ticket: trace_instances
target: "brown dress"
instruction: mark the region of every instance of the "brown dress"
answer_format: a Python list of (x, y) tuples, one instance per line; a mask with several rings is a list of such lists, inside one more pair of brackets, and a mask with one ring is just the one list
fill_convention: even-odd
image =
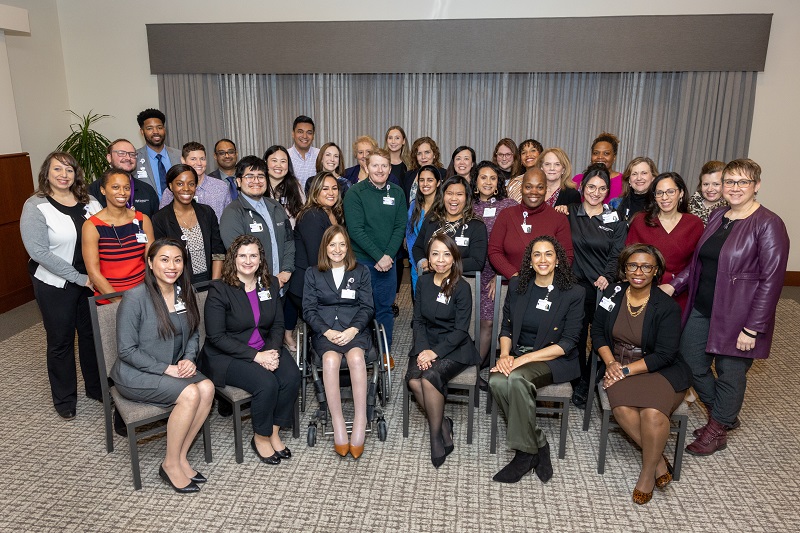
[[(658, 372), (648, 372), (627, 377), (615, 383), (606, 390), (612, 409), (619, 406), (656, 409), (668, 417), (681, 403), (685, 395), (685, 391), (676, 392), (668, 380)], [(612, 330), (613, 340), (640, 347), (645, 311), (633, 318), (627, 310), (627, 298), (625, 294), (620, 304), (620, 310)], [(635, 312), (638, 308), (632, 308)]]

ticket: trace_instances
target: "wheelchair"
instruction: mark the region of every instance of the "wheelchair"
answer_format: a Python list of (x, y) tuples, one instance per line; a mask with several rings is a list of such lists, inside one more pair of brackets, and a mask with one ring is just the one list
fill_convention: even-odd
[[(388, 344), (384, 328), (373, 319), (372, 329), (372, 346), (365, 356), (368, 376), (367, 389), (367, 433), (376, 432), (380, 441), (385, 441), (389, 433), (383, 410), (391, 394), (391, 370), (388, 364), (388, 357), (380, 356), (388, 353)], [(333, 436), (333, 430), (328, 428), (329, 422), (329, 415), (322, 374), (322, 365), (321, 354), (317, 354), (312, 346), (308, 325), (304, 322), (299, 322), (297, 335), (298, 359), (301, 363), (303, 411), (305, 408), (305, 399), (307, 386), (310, 381), (313, 385), (318, 407), (310, 418), (307, 433), (307, 443), (309, 447), (315, 446), (318, 436)], [(346, 359), (343, 355), (340, 370), (340, 384), (342, 401), (353, 398), (350, 389), (350, 378)], [(352, 429), (352, 421), (346, 420), (348, 435)]]

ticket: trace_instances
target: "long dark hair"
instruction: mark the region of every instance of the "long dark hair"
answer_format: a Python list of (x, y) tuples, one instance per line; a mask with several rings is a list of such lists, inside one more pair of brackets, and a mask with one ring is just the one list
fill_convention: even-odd
[(185, 305), (190, 335), (198, 329), (200, 322), (200, 317), (194, 290), (191, 284), (190, 275), (191, 264), (189, 261), (188, 254), (182, 242), (176, 239), (166, 237), (158, 239), (151, 244), (147, 254), (144, 282), (147, 292), (155, 307), (158, 323), (158, 334), (161, 339), (166, 339), (169, 335), (174, 335), (178, 332), (170, 319), (167, 306), (159, 287), (151, 265), (160, 249), (166, 246), (172, 246), (178, 248), (181, 252), (183, 263), (183, 271), (175, 283), (176, 289), (180, 288), (180, 297)]
[(431, 211), (432, 212), (431, 219), (437, 221), (444, 223), (446, 219), (447, 212), (444, 205), (444, 196), (447, 188), (453, 185), (462, 185), (465, 190), (465, 205), (462, 213), (463, 221), (466, 223), (475, 218), (479, 218), (473, 209), (474, 202), (472, 192), (472, 188), (465, 178), (456, 175), (445, 180), (440, 187), (441, 194), (438, 194)]
[(339, 225), (344, 224), (344, 214), (342, 200), (342, 193), (339, 181), (331, 171), (323, 171), (310, 178), (310, 182), (308, 194), (306, 201), (299, 213), (297, 214), (296, 219), (298, 221), (310, 211), (316, 209), (327, 210), (319, 202), (317, 198), (322, 190), (326, 178), (330, 177), (336, 181), (338, 192), (338, 197), (336, 202), (330, 209)]
[(438, 241), (444, 244), (448, 249), (453, 259), (453, 263), (449, 275), (443, 280), (440, 292), (446, 297), (450, 297), (455, 289), (455, 287), (462, 277), (463, 271), (462, 261), (460, 252), (453, 238), (446, 234), (436, 234), (429, 241), (426, 248), (426, 257), (429, 263), (431, 263), (430, 256), (431, 249), (433, 242)]
[(38, 197), (45, 197), (52, 194), (52, 190), (48, 178), (50, 163), (54, 158), (64, 165), (72, 167), (74, 171), (74, 179), (73, 183), (70, 187), (70, 191), (80, 204), (89, 204), (89, 197), (85, 181), (84, 172), (74, 157), (70, 154), (66, 152), (51, 152), (45, 159), (40, 169), (38, 176), (38, 189), (36, 193)]
[[(442, 193), (441, 182), (441, 175), (436, 167), (432, 165), (425, 165), (418, 170), (417, 179), (422, 172), (425, 171), (431, 172), (437, 182), (437, 185), (434, 194), (434, 199), (431, 207), (431, 211), (441, 197)], [(425, 202), (424, 195), (419, 187), (418, 187), (416, 192), (414, 208), (410, 219), (412, 228), (414, 228), (419, 221), (422, 215), (422, 209)]]
[(543, 235), (532, 240), (528, 245), (524, 253), (519, 275), (519, 284), (517, 290), (517, 294), (524, 294), (527, 290), (530, 281), (535, 279), (536, 273), (531, 264), (531, 256), (533, 248), (537, 242), (548, 242), (553, 245), (556, 254), (557, 264), (555, 268), (553, 284), (561, 291), (565, 291), (571, 288), (577, 283), (577, 279), (571, 269), (569, 263), (566, 252), (558, 240), (551, 236), (547, 235)]
[(468, 151), (471, 155), (473, 165), (469, 172), (470, 178), (470, 182), (474, 183), (477, 175), (476, 170), (476, 166), (477, 162), (476, 158), (476, 154), (473, 148), (465, 145), (458, 147), (452, 154), (450, 163), (446, 170), (445, 179), (447, 179), (453, 176), (457, 175), (454, 166), (454, 160), (457, 154), (463, 151)]
[(482, 170), (487, 167), (497, 175), (497, 189), (493, 197), (496, 200), (502, 200), (508, 197), (505, 181), (501, 170), (497, 165), (490, 161), (484, 160), (479, 163), (474, 167), (475, 171), (475, 178), (472, 184), (472, 191), (475, 201), (480, 201), (480, 194), (478, 190), (478, 182), (477, 178)]
[(644, 215), (644, 221), (647, 226), (655, 228), (658, 224), (658, 216), (660, 209), (656, 200), (655, 195), (656, 187), (660, 181), (667, 179), (672, 179), (675, 183), (679, 190), (678, 194), (683, 193), (683, 197), (678, 201), (677, 210), (680, 213), (688, 213), (688, 191), (685, 183), (682, 177), (676, 172), (665, 172), (657, 176), (652, 183), (647, 194), (647, 204)]
[[(294, 173), (292, 161), (285, 147), (278, 145), (273, 145), (266, 150), (263, 158), (266, 162), (270, 156), (275, 153), (281, 151), (286, 154), (288, 167), (287, 173), (276, 187), (273, 188), (267, 170), (267, 196), (276, 200), (284, 205), (290, 216), (295, 217), (299, 213), (303, 206), (300, 184)], [(285, 198), (285, 202), (280, 200)]]
[(260, 240), (256, 237), (252, 235), (239, 235), (231, 244), (227, 250), (223, 263), (221, 279), (227, 284), (236, 287), (240, 286), (241, 282), (238, 278), (235, 261), (238, 251), (241, 247), (253, 244), (257, 245), (259, 253), (259, 266), (255, 273), (255, 279), (261, 283), (266, 290), (270, 287), (270, 276), (269, 267), (266, 262), (264, 249)]

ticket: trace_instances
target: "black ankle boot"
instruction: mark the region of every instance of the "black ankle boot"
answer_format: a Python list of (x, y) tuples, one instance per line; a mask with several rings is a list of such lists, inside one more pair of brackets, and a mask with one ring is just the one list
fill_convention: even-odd
[(550, 449), (549, 443), (540, 449), (538, 455), (539, 459), (538, 464), (535, 468), (536, 474), (543, 483), (549, 482), (553, 475), (553, 469), (550, 456)]
[(537, 466), (539, 462), (539, 458), (537, 454), (532, 454), (518, 450), (512, 461), (497, 473), (493, 478), (494, 481), (505, 483), (514, 483), (518, 482), (529, 472)]

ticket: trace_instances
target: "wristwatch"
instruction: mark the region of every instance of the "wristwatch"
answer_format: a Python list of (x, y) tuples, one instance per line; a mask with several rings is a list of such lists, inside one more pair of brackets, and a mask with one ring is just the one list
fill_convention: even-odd
[(623, 376), (627, 377), (628, 376), (630, 372), (630, 368), (626, 366), (623, 366), (622, 369)]

